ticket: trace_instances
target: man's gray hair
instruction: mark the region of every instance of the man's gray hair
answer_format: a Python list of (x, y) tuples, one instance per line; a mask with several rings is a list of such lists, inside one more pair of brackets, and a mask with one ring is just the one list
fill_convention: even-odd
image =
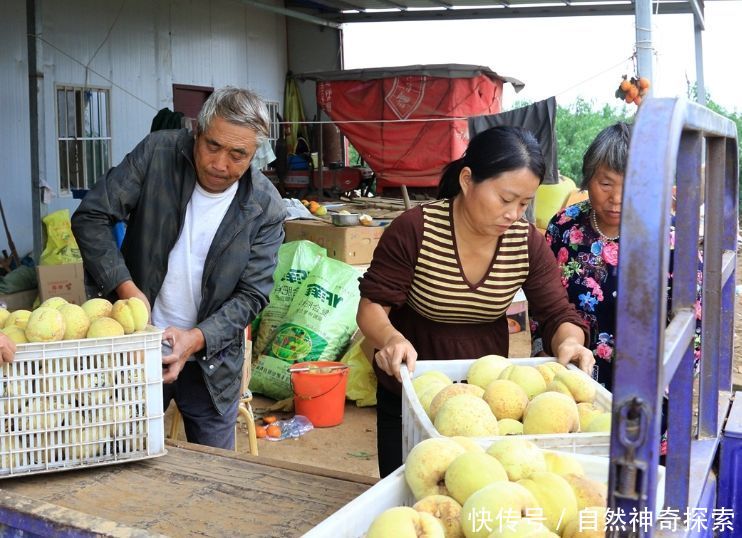
[(270, 136), (270, 117), (264, 101), (256, 94), (249, 90), (226, 86), (214, 91), (204, 104), (198, 116), (198, 132), (204, 134), (216, 116), (233, 124), (247, 127), (255, 131), (259, 143)]
[(585, 191), (600, 166), (604, 166), (613, 171), (624, 175), (628, 156), (630, 136), (630, 125), (624, 122), (618, 122), (602, 130), (593, 141), (586, 152), (583, 159), (581, 189)]

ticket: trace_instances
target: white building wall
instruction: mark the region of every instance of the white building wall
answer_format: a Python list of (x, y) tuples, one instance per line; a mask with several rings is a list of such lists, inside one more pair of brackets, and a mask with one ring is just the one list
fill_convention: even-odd
[[(0, 8), (0, 97), (0, 118), (2, 118), (2, 135), (0, 135), (0, 197), (2, 201), (7, 221), (17, 248), (21, 255), (30, 250), (32, 222), (30, 150), (27, 54), (25, 0), (5, 0)], [(0, 229), (0, 249), (8, 249), (4, 230)]]
[[(60, 193), (56, 123), (56, 86), (62, 85), (110, 88), (111, 106), (112, 165), (117, 164), (149, 131), (152, 119), (160, 108), (172, 106), (172, 83), (217, 87), (228, 85), (251, 87), (267, 100), (283, 103), (283, 86), (287, 66), (285, 17), (271, 12), (248, 7), (231, 0), (129, 0), (124, 3), (93, 0), (41, 0), (40, 5), (42, 22), (43, 86), (44, 109), (41, 145), (45, 148), (45, 180), (51, 187), (55, 197), (41, 210), (45, 214), (65, 207), (73, 211), (80, 202)], [(0, 156), (8, 174), (0, 174), (0, 192), (18, 250), (23, 253), (32, 251), (32, 234), (28, 100), (25, 0), (3, 0), (0, 4), (0, 114), (11, 137), (0, 145)], [(7, 247), (4, 234), (0, 233), (0, 249)]]

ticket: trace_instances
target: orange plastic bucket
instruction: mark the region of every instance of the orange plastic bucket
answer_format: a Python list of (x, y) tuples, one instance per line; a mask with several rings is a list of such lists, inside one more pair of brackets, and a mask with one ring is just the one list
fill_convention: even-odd
[(347, 365), (341, 362), (323, 361), (298, 363), (290, 366), (291, 381), (294, 394), (295, 410), (296, 414), (306, 416), (315, 427), (332, 427), (342, 423), (344, 414), (346, 388), (349, 369)]

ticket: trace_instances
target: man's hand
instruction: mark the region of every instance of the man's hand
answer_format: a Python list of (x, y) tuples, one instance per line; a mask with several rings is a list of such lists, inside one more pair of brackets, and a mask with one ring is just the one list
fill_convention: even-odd
[(9, 363), (13, 361), (16, 350), (16, 346), (14, 342), (8, 337), (4, 334), (0, 332), (0, 364), (5, 363)]
[(162, 365), (163, 383), (171, 383), (175, 381), (183, 368), (188, 358), (198, 351), (204, 348), (205, 342), (203, 334), (200, 329), (196, 328), (189, 330), (184, 330), (173, 327), (168, 327), (163, 333), (162, 340), (168, 343), (172, 348), (172, 353), (162, 357)]
[(401, 382), (400, 368), (402, 363), (406, 363), (410, 373), (414, 373), (415, 362), (417, 358), (417, 353), (411, 343), (400, 334), (398, 333), (389, 339), (385, 345), (375, 355), (375, 359), (380, 368), (389, 375), (393, 375), (397, 380)]
[(576, 363), (581, 370), (592, 378), (593, 368), (595, 364), (595, 360), (592, 352), (581, 344), (567, 337), (559, 346), (557, 350), (556, 357), (558, 362), (564, 365), (571, 363)]
[(129, 280), (120, 284), (116, 289), (117, 296), (121, 299), (127, 299), (135, 297), (143, 301), (148, 311), (148, 323), (151, 323), (151, 306), (148, 299), (144, 293), (135, 285), (133, 281)]

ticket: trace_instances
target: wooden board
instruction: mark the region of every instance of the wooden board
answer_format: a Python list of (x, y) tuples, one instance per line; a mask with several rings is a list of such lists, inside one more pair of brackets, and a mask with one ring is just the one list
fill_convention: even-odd
[(0, 518), (15, 511), (24, 514), (23, 519), (46, 518), (53, 524), (63, 522), (79, 530), (113, 536), (133, 536), (151, 533), (175, 536), (264, 536), (286, 537), (299, 536), (370, 487), (375, 482), (373, 478), (252, 456), (185, 443), (168, 445), (168, 454), (160, 458), (111, 466), (0, 481)]

